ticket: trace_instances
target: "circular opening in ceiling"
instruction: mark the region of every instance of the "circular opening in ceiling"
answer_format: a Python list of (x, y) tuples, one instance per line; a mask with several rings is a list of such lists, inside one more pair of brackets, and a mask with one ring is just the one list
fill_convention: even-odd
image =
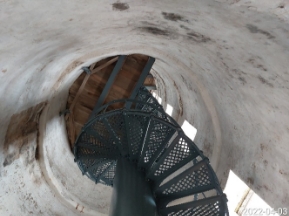
[[(83, 126), (88, 120), (90, 115), (97, 103), (101, 100), (101, 104), (106, 104), (112, 101), (120, 99), (126, 99), (130, 98), (139, 80), (140, 80), (147, 62), (148, 62), (149, 56), (140, 54), (133, 54), (126, 56), (124, 62), (119, 70), (116, 74), (113, 74), (116, 67), (117, 62), (120, 57), (118, 56), (113, 56), (106, 58), (94, 63), (87, 67), (83, 67), (83, 73), (74, 81), (69, 90), (68, 100), (67, 100), (65, 116), (69, 142), (71, 149), (73, 149), (74, 143)], [(149, 72), (145, 77), (143, 84), (145, 86), (150, 90), (155, 90), (156, 88), (154, 77)], [(116, 109), (121, 108), (122, 104), (119, 103), (114, 105), (111, 109)]]

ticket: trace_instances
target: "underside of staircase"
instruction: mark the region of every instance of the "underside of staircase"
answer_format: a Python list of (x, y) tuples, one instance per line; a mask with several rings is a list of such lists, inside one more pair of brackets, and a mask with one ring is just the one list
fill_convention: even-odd
[[(149, 90), (151, 85), (144, 85), (145, 81), (148, 77), (155, 59), (151, 57), (141, 58), (137, 63), (140, 73), (132, 72), (136, 79), (131, 79), (133, 84), (127, 85), (124, 79), (117, 82), (116, 76), (121, 76), (121, 72), (129, 74), (129, 68), (124, 68), (125, 62), (132, 56), (121, 56), (107, 60), (113, 62), (103, 69), (113, 71), (105, 76), (106, 82), (100, 79), (99, 73), (92, 73), (96, 68), (102, 66), (96, 64), (90, 67), (82, 69), (86, 72), (78, 83), (79, 88), (73, 86), (71, 91), (75, 95), (68, 99), (68, 109), (67, 122), (68, 134), (73, 124), (77, 129), (70, 133), (70, 142), (74, 141), (74, 148), (75, 161), (78, 165), (83, 175), (88, 176), (92, 181), (114, 187), (115, 195), (111, 215), (116, 216), (129, 215), (190, 216), (202, 215), (209, 216), (219, 216), (228, 215), (226, 195), (222, 192), (217, 178), (211, 166), (208, 158), (203, 155), (194, 142), (187, 137), (176, 121), (165, 112), (163, 108), (153, 96)], [(96, 80), (102, 85), (100, 93), (92, 93), (88, 91), (94, 87), (92, 80)], [(81, 85), (87, 76), (94, 76), (90, 83), (88, 81), (87, 90), (81, 90)], [(139, 181), (138, 185), (145, 189), (140, 188), (138, 193), (132, 192), (133, 185), (128, 178), (132, 178), (131, 182)], [(142, 205), (141, 196), (148, 196), (153, 201)], [(80, 97), (79, 90), (87, 92)], [(121, 91), (122, 86), (127, 86), (126, 91)], [(113, 89), (117, 89), (118, 94), (112, 94)], [(73, 102), (78, 97), (82, 98), (77, 103)], [(140, 205), (139, 210), (131, 210), (138, 205)], [(76, 141), (72, 137), (77, 136)], [(81, 112), (86, 113), (81, 116)], [(147, 213), (151, 211), (156, 213)]]

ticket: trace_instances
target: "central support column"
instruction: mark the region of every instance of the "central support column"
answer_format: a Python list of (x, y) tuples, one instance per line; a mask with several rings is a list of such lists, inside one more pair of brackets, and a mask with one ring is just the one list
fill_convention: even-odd
[(114, 181), (114, 186), (112, 200), (110, 210), (110, 216), (156, 216), (156, 205), (150, 188), (148, 183), (145, 179), (145, 177), (143, 173), (137, 170), (135, 166), (125, 159), (118, 159)]

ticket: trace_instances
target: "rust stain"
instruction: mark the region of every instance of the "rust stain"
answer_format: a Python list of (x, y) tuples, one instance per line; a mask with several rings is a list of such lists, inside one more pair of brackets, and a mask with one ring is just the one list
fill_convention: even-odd
[[(4, 166), (10, 165), (14, 160), (18, 159), (21, 153), (21, 150), (25, 149), (24, 147), (28, 145), (29, 141), (35, 138), (37, 141), (38, 132), (39, 128), (38, 127), (39, 119), (44, 107), (45, 107), (47, 103), (46, 101), (38, 104), (12, 116), (9, 123), (7, 132), (5, 136), (4, 147), (4, 153), (6, 156), (3, 165)], [(38, 157), (38, 149), (36, 146), (35, 156)], [(12, 153), (10, 150), (8, 154), (9, 147), (12, 147)]]

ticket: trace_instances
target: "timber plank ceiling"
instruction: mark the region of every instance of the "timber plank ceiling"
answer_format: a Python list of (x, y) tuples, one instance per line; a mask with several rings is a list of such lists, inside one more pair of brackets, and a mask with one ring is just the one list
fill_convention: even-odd
[[(74, 143), (83, 126), (86, 122), (105, 86), (117, 61), (118, 57), (114, 56), (115, 57), (110, 57), (93, 64), (89, 67), (91, 72), (89, 76), (85, 71), (77, 78), (70, 88), (66, 108), (71, 111), (66, 116), (66, 124), (69, 141), (72, 149), (74, 144)], [(106, 97), (103, 104), (105, 104), (111, 101), (125, 98), (129, 98), (148, 60), (149, 56), (139, 54), (127, 55), (124, 63)], [(151, 86), (155, 86), (153, 77), (150, 74), (145, 81), (145, 85)], [(119, 103), (112, 108), (116, 109), (121, 108)]]

